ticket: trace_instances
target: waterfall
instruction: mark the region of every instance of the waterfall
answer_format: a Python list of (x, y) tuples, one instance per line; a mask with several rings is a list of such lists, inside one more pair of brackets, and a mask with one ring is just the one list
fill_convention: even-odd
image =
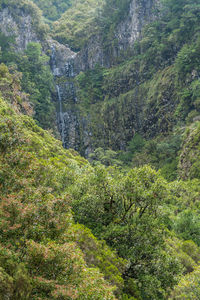
[(77, 55), (64, 45), (52, 40), (49, 40), (49, 43), (51, 51), (50, 65), (55, 82), (55, 86), (57, 105), (57, 121), (58, 127), (62, 142), (64, 148), (70, 148), (77, 149), (80, 143), (79, 120), (78, 122), (77, 112), (75, 108), (75, 104), (77, 103), (76, 90), (74, 83), (74, 78), (77, 74), (76, 71), (76, 67), (74, 70), (74, 60)]
[(50, 63), (53, 75), (55, 76), (53, 77), (59, 76), (59, 68), (57, 68), (56, 61), (56, 50), (54, 45), (52, 45), (50, 49), (51, 49), (51, 56)]
[(61, 138), (64, 145), (64, 135), (65, 125), (63, 112), (62, 107), (62, 99), (59, 85), (56, 85), (57, 92), (59, 104), (59, 118)]

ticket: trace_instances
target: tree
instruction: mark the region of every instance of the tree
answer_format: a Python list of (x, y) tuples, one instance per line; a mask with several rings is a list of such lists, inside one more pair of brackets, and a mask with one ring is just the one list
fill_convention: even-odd
[[(177, 283), (177, 279), (176, 275), (181, 272), (180, 264), (168, 250), (165, 243), (165, 239), (167, 232), (163, 224), (161, 206), (167, 201), (168, 197), (167, 183), (157, 172), (148, 166), (140, 168), (135, 168), (126, 175), (122, 175), (110, 168), (107, 171), (105, 167), (99, 165), (93, 170), (88, 169), (86, 173), (77, 178), (77, 185), (71, 188), (71, 192), (73, 197), (72, 206), (75, 213), (76, 220), (88, 226), (98, 236), (105, 239), (112, 248), (117, 250), (118, 254), (129, 261), (125, 274), (126, 289), (131, 293), (129, 295), (135, 297), (139, 290), (144, 299), (165, 299), (167, 290)], [(135, 284), (130, 289), (130, 277)]]
[(197, 267), (194, 272), (190, 273), (183, 277), (179, 283), (174, 289), (169, 299), (172, 300), (179, 300), (177, 299), (186, 300), (198, 300), (200, 297), (200, 280), (199, 282), (200, 274), (200, 267)]
[(35, 113), (34, 117), (43, 128), (48, 129), (52, 128), (52, 124), (55, 124), (55, 107), (52, 101), (52, 93), (54, 89), (53, 76), (47, 63), (49, 59), (46, 55), (42, 54), (42, 49), (40, 44), (32, 42), (28, 44), (27, 49), (24, 55), (18, 57), (18, 66), (23, 75), (22, 80), (22, 87), (24, 91), (30, 95), (30, 101), (34, 104)]

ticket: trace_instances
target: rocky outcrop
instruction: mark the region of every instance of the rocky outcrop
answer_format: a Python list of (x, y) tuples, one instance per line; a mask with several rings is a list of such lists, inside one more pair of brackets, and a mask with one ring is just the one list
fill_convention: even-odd
[(27, 13), (20, 9), (15, 10), (15, 15), (13, 15), (13, 14), (9, 8), (5, 8), (0, 11), (0, 28), (1, 32), (7, 36), (13, 36), (15, 39), (14, 48), (15, 46), (16, 51), (20, 52), (25, 50), (29, 42), (39, 42), (40, 40), (38, 34), (34, 28), (33, 27), (33, 20), (31, 15)]
[(159, 0), (131, 0), (128, 11), (124, 16), (123, 20), (119, 23), (113, 36), (113, 40), (115, 40), (115, 45), (111, 45), (105, 48), (104, 43), (101, 36), (96, 35), (91, 37), (87, 44), (77, 55), (75, 61), (75, 67), (78, 71), (82, 70), (91, 69), (98, 64), (105, 67), (110, 67), (118, 56), (120, 55), (121, 51), (125, 51), (129, 48), (133, 47), (135, 43), (142, 35), (142, 30), (144, 26), (157, 18), (160, 4)]
[(51, 51), (51, 58), (50, 62), (52, 70), (54, 76), (58, 76), (73, 77), (77, 75), (78, 74), (74, 72), (74, 61), (77, 55), (78, 54), (70, 50), (70, 48), (65, 45), (61, 44), (55, 40), (49, 39), (47, 41), (49, 48)]
[[(120, 51), (124, 51), (133, 46), (136, 40), (141, 37), (143, 27), (149, 22), (156, 18), (155, 9), (158, 5), (157, 0), (132, 0), (128, 11), (124, 18), (117, 27), (114, 37), (117, 41), (114, 46), (106, 49), (101, 36), (92, 36), (85, 47), (78, 53), (72, 52), (67, 46), (61, 45), (57, 42), (53, 41), (50, 42), (50, 47), (52, 52), (51, 59), (51, 65), (53, 73), (55, 77), (59, 105), (58, 106), (58, 126), (61, 134), (64, 147), (70, 147), (80, 151), (87, 156), (91, 151), (92, 146), (91, 139), (93, 132), (89, 131), (90, 115), (84, 118), (79, 111), (77, 103), (76, 88), (74, 84), (73, 78), (82, 71), (94, 68), (96, 64), (106, 67), (110, 67), (117, 56), (120, 55)], [(119, 147), (124, 149), (124, 143), (122, 138)], [(128, 130), (132, 133), (134, 129), (130, 128)]]
[(137, 39), (141, 37), (144, 26), (157, 18), (157, 15), (156, 11), (158, 10), (159, 6), (159, 2), (155, 0), (132, 0), (130, 4), (129, 10), (128, 14), (124, 19), (118, 26), (115, 35), (118, 41), (118, 48), (121, 50), (125, 50), (129, 47), (132, 47)]
[[(43, 44), (43, 49), (46, 53), (50, 53), (50, 64), (55, 80), (55, 95), (57, 110), (57, 121), (58, 127), (64, 147), (69, 148), (73, 148), (79, 151), (86, 156), (92, 151), (92, 138), (94, 134), (92, 130), (93, 126), (91, 126), (92, 121), (90, 115), (83, 115), (79, 110), (79, 103), (80, 99), (77, 99), (77, 93), (74, 78), (82, 71), (92, 69), (98, 64), (105, 67), (110, 67), (115, 59), (119, 56), (121, 51), (127, 50), (128, 48), (133, 46), (136, 40), (141, 37), (143, 27), (149, 22), (156, 18), (155, 11), (157, 4), (157, 0), (132, 0), (128, 10), (121, 21), (118, 25), (114, 34), (115, 43), (109, 47), (105, 47), (101, 35), (97, 36), (92, 36), (88, 41), (87, 45), (78, 53), (71, 51), (68, 46), (61, 44), (54, 40), (41, 38), (39, 28), (37, 22), (35, 24), (33, 13), (30, 13), (26, 10), (17, 8), (17, 14), (8, 7), (3, 8), (0, 12), (1, 31), (8, 36), (13, 35), (16, 39), (15, 47), (16, 51), (24, 51), (30, 42), (39, 42)], [(133, 132), (132, 122), (127, 121), (122, 134), (115, 138), (119, 141), (119, 148), (124, 150), (127, 132), (131, 137)], [(103, 131), (102, 136), (106, 135), (106, 128), (99, 127), (98, 132)], [(136, 115), (134, 118), (139, 119)]]
[(98, 64), (102, 66), (104, 66), (109, 67), (110, 63), (109, 61), (109, 57), (105, 55), (105, 50), (104, 50), (102, 38), (100, 36), (96, 35), (91, 37), (85, 46), (77, 55), (75, 59), (75, 68), (77, 72), (83, 71), (88, 69), (92, 69)]
[(23, 52), (27, 47), (30, 42), (37, 42), (42, 44), (44, 52), (49, 53), (50, 49), (51, 57), (50, 62), (53, 75), (55, 79), (55, 96), (57, 105), (57, 121), (58, 127), (64, 147), (77, 149), (79, 144), (79, 123), (77, 113), (74, 106), (77, 100), (73, 79), (76, 74), (74, 71), (74, 61), (77, 54), (70, 50), (68, 47), (50, 39), (43, 39), (40, 35), (38, 24), (34, 21), (34, 16), (30, 13), (30, 9), (35, 9), (35, 5), (28, 7), (28, 11), (18, 5), (15, 7), (9, 5), (0, 10), (0, 31), (6, 36), (12, 36), (14, 40), (13, 46), (16, 52)]
[(72, 148), (78, 151), (87, 156), (91, 152), (90, 145), (90, 134), (87, 127), (88, 122), (80, 113), (77, 104), (78, 101), (76, 93), (76, 89), (74, 81), (75, 76), (79, 73), (83, 66), (79, 66), (77, 56), (78, 54), (72, 51), (65, 45), (63, 45), (54, 40), (50, 39), (47, 42), (48, 46), (51, 51), (51, 56), (50, 63), (51, 67), (55, 80), (56, 93), (57, 105), (57, 122), (63, 145), (66, 148)]
[(77, 132), (79, 131), (78, 127), (77, 114), (73, 109), (73, 107), (77, 100), (76, 95), (73, 79), (76, 74), (74, 71), (74, 59), (77, 55), (66, 46), (59, 43), (53, 40), (48, 40), (48, 44), (51, 51), (51, 56), (50, 61), (51, 69), (55, 79), (56, 94), (57, 102), (57, 122), (62, 141), (64, 147), (72, 148), (76, 148), (77, 140)]

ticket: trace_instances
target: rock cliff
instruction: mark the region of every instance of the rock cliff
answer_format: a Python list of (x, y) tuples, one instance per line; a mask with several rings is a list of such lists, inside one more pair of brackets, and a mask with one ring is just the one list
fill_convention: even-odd
[[(25, 9), (19, 5), (15, 7), (5, 6), (1, 9), (0, 14), (1, 29), (2, 33), (8, 36), (15, 36), (15, 42), (14, 46), (16, 51), (24, 51), (30, 42), (37, 42), (41, 43), (43, 47), (43, 51), (50, 55), (50, 63), (55, 82), (55, 97), (57, 105), (57, 121), (58, 127), (64, 147), (76, 149), (86, 156), (99, 144), (94, 142), (94, 139), (98, 139), (101, 146), (109, 147), (108, 137), (109, 133), (109, 120), (106, 119), (110, 112), (106, 112), (106, 116), (102, 118), (102, 124), (95, 125), (91, 112), (83, 112), (80, 108), (80, 103), (83, 99), (78, 99), (75, 78), (80, 72), (93, 69), (98, 65), (108, 68), (112, 66), (114, 60), (120, 55), (121, 51), (125, 51), (129, 48), (133, 47), (135, 41), (141, 37), (143, 27), (149, 22), (156, 18), (156, 8), (158, 4), (157, 0), (132, 0), (127, 10), (117, 26), (113, 36), (115, 43), (105, 47), (103, 38), (100, 34), (96, 36), (92, 36), (84, 47), (77, 53), (71, 51), (69, 47), (61, 44), (53, 40), (48, 37), (44, 37), (45, 25), (40, 23), (40, 19), (38, 16), (40, 13), (34, 5), (29, 6)], [(127, 139), (131, 138), (135, 129), (139, 130), (139, 113), (142, 109), (137, 105), (137, 101), (129, 105), (133, 107), (132, 118), (135, 122), (125, 121), (125, 127), (117, 125), (116, 132), (113, 136), (109, 137), (110, 140), (118, 140), (115, 148), (124, 149)], [(119, 116), (121, 112), (114, 108), (114, 115), (117, 114), (113, 123), (120, 122)], [(133, 127), (133, 123), (138, 124)], [(105, 110), (112, 109), (107, 107)], [(137, 93), (137, 87), (135, 93)]]
[(76, 74), (74, 71), (74, 60), (77, 54), (70, 50), (67, 46), (59, 44), (59, 43), (53, 40), (48, 40), (48, 44), (51, 50), (51, 57), (50, 61), (51, 67), (55, 80), (56, 91), (57, 103), (57, 120), (58, 126), (62, 141), (64, 147), (68, 148), (72, 148), (76, 149), (78, 141), (78, 134), (79, 130), (77, 112), (73, 108), (77, 100), (76, 93), (74, 85), (73, 80)]
[(0, 28), (1, 32), (7, 36), (15, 36), (15, 41), (14, 45), (15, 50), (19, 52), (25, 50), (29, 42), (40, 42), (43, 40), (45, 29), (45, 25), (40, 24), (40, 14), (38, 17), (38, 8), (34, 5), (28, 6), (22, 9), (22, 7), (17, 5), (11, 6), (12, 5), (4, 6), (0, 11)]
[(118, 41), (118, 46), (120, 50), (125, 50), (129, 47), (132, 47), (137, 39), (141, 37), (144, 26), (154, 20), (158, 17), (158, 9), (160, 5), (158, 0), (134, 0), (130, 2), (129, 12), (128, 13), (125, 17), (123, 21), (121, 21), (117, 28), (116, 35), (116, 37)]
[[(143, 27), (157, 17), (156, 9), (158, 6), (158, 1), (152, 0), (144, 0), (142, 1), (134, 0), (130, 2), (128, 10), (118, 25), (114, 33), (113, 39), (117, 40), (114, 46), (105, 47), (103, 39), (101, 35), (92, 36), (80, 52), (76, 53), (72, 52), (68, 47), (52, 41), (50, 43), (50, 47), (52, 51), (51, 60), (51, 66), (55, 78), (57, 94), (57, 98), (59, 103), (58, 108), (58, 123), (64, 147), (71, 147), (82, 152), (81, 153), (87, 156), (92, 150), (93, 146), (92, 137), (94, 134), (92, 127), (94, 127), (91, 123), (91, 117), (89, 114), (83, 117), (79, 109), (79, 99), (77, 99), (76, 91), (76, 87), (73, 80), (81, 71), (85, 71), (89, 69), (94, 69), (96, 65), (99, 65), (108, 68), (112, 65), (113, 61), (120, 55), (121, 51), (125, 51), (129, 48), (133, 47), (135, 41), (141, 37)], [(128, 129), (128, 139), (130, 139), (135, 129), (131, 127), (130, 121), (126, 131), (123, 130), (122, 136), (118, 137), (122, 140), (118, 145), (119, 149), (124, 149), (127, 132)], [(106, 135), (106, 129), (107, 128), (101, 127), (100, 131), (105, 131), (102, 135)], [(135, 110), (136, 113), (141, 110), (140, 106)], [(137, 115), (133, 118), (138, 120), (139, 116)]]
[(97, 64), (107, 67), (111, 66), (115, 58), (120, 55), (121, 51), (125, 51), (129, 48), (133, 47), (135, 42), (142, 36), (142, 30), (144, 26), (157, 18), (159, 14), (159, 10), (160, 4), (158, 0), (131, 0), (127, 10), (122, 19), (117, 26), (117, 27), (113, 34), (112, 40), (115, 40), (114, 45), (111, 42), (110, 45), (106, 47), (104, 46), (104, 42), (102, 35), (96, 35), (91, 37), (88, 41), (84, 48), (80, 51), (76, 57), (75, 63), (77, 70), (85, 70), (89, 68), (92, 69)]

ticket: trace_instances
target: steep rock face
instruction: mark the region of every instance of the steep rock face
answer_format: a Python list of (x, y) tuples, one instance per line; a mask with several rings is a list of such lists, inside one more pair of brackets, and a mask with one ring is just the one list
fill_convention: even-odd
[[(28, 10), (19, 7), (18, 5), (14, 6), (9, 5), (0, 10), (0, 31), (6, 36), (10, 36), (14, 37), (14, 41), (13, 45), (16, 52), (23, 52), (27, 47), (30, 42), (37, 42), (43, 45), (43, 51), (47, 53), (50, 49), (51, 55), (50, 64), (55, 80), (55, 95), (57, 103), (57, 121), (58, 127), (64, 147), (69, 148), (74, 148), (76, 149), (79, 144), (79, 123), (77, 113), (74, 108), (74, 105), (76, 101), (76, 96), (73, 81), (73, 77), (78, 74), (74, 72), (74, 60), (77, 54), (72, 51), (64, 45), (62, 45), (57, 42), (50, 39), (44, 39), (38, 25), (38, 20), (35, 20), (33, 15), (35, 7), (28, 7)], [(33, 8), (33, 12), (29, 10)]]
[(83, 71), (89, 69), (93, 69), (97, 63), (98, 65), (109, 67), (110, 65), (110, 61), (108, 56), (106, 56), (105, 51), (103, 46), (103, 42), (100, 36), (96, 35), (97, 36), (92, 36), (89, 40), (87, 44), (77, 55), (75, 59), (75, 67), (77, 71), (78, 72)]
[[(128, 97), (129, 107), (133, 107), (131, 117), (126, 120), (121, 117), (121, 107), (119, 101), (119, 105), (106, 106), (99, 113), (99, 121), (95, 124), (96, 113), (82, 113), (79, 103), (83, 99), (78, 99), (75, 82), (74, 78), (82, 71), (94, 68), (97, 64), (109, 68), (121, 51), (125, 50), (133, 46), (135, 41), (141, 36), (142, 29), (147, 23), (156, 18), (155, 11), (157, 4), (157, 0), (132, 0), (128, 10), (117, 27), (113, 37), (115, 40), (114, 46), (105, 47), (103, 39), (100, 35), (91, 37), (86, 45), (79, 53), (75, 53), (66, 46), (59, 43), (51, 39), (45, 39), (41, 37), (41, 33), (38, 29), (38, 25), (34, 23), (33, 14), (21, 8), (17, 8), (17, 18), (16, 11), (12, 11), (8, 6), (0, 11), (1, 30), (6, 36), (13, 35), (16, 37), (15, 51), (24, 51), (29, 42), (41, 42), (46, 53), (50, 50), (50, 64), (55, 80), (55, 98), (57, 102), (57, 121), (58, 127), (64, 147), (76, 149), (86, 156), (99, 144), (106, 147), (110, 147), (110, 142), (116, 145), (115, 149), (125, 149), (126, 140), (131, 138), (136, 130), (140, 130), (141, 126), (140, 122), (141, 108), (133, 101), (131, 97)], [(113, 117), (108, 119), (109, 111), (112, 111)], [(113, 124), (116, 124), (116, 132), (113, 128)], [(125, 112), (127, 107), (123, 105)], [(119, 125), (123, 122), (124, 126)]]
[(114, 45), (109, 45), (109, 47), (105, 47), (101, 36), (96, 35), (96, 36), (91, 37), (86, 46), (80, 51), (76, 57), (75, 64), (78, 71), (83, 70), (90, 69), (94, 68), (96, 64), (107, 67), (110, 67), (118, 56), (119, 56), (121, 51), (125, 51), (129, 48), (133, 47), (136, 40), (141, 37), (142, 31), (145, 25), (156, 19), (158, 16), (157, 10), (158, 10), (160, 4), (159, 0), (131, 0), (128, 11), (124, 16), (122, 20), (118, 25), (114, 33), (113, 40), (115, 39)]
[(58, 128), (61, 136), (62, 142), (64, 147), (76, 148), (75, 140), (77, 142), (77, 137), (78, 125), (76, 112), (75, 112), (70, 108), (76, 103), (76, 95), (74, 86), (73, 79), (75, 75), (74, 70), (74, 66), (73, 62), (76, 54), (64, 45), (62, 45), (55, 41), (49, 39), (48, 43), (51, 50), (51, 56), (50, 63), (51, 67), (55, 80), (57, 104), (57, 118)]
[(77, 73), (74, 73), (74, 60), (77, 55), (76, 53), (70, 50), (67, 46), (63, 45), (56, 41), (49, 38), (48, 43), (49, 47), (51, 50), (51, 64), (53, 75), (56, 76), (74, 77)]
[(40, 40), (38, 34), (33, 27), (33, 20), (31, 15), (27, 13), (20, 9), (16, 9), (14, 15), (13, 14), (11, 10), (8, 7), (3, 9), (0, 12), (0, 28), (3, 34), (7, 36), (14, 36), (15, 38), (15, 43), (14, 48), (15, 46), (16, 51), (24, 51), (29, 43), (32, 42), (39, 42)]
[(133, 46), (136, 40), (141, 37), (143, 27), (147, 24), (154, 20), (157, 16), (157, 15), (156, 11), (159, 6), (159, 2), (154, 0), (134, 0), (132, 1), (131, 1), (128, 14), (122, 22), (118, 25), (116, 33), (116, 37), (118, 41), (118, 46), (120, 50), (123, 50)]
[(63, 145), (66, 148), (72, 148), (78, 150), (83, 153), (87, 155), (90, 151), (90, 142), (89, 138), (90, 134), (88, 132), (86, 119), (82, 117), (77, 106), (77, 101), (76, 88), (74, 83), (74, 79), (81, 69), (77, 62), (77, 53), (73, 52), (66, 46), (61, 44), (54, 40), (48, 40), (48, 45), (51, 52), (51, 56), (50, 63), (51, 67), (55, 80), (56, 93), (57, 105), (57, 122)]
[[(93, 121), (91, 115), (83, 116), (79, 110), (79, 100), (76, 95), (76, 87), (73, 78), (81, 72), (89, 69), (93, 69), (97, 64), (108, 68), (112, 65), (114, 60), (120, 55), (120, 52), (132, 47), (137, 39), (141, 37), (142, 29), (145, 25), (153, 20), (157, 17), (155, 11), (158, 6), (158, 1), (154, 0), (133, 0), (130, 4), (128, 12), (118, 26), (113, 38), (116, 38), (115, 46), (105, 47), (102, 37), (98, 35), (90, 38), (87, 44), (79, 53), (75, 54), (66, 47), (56, 42), (53, 47), (51, 63), (53, 73), (56, 79), (57, 92), (59, 101), (58, 110), (58, 118), (59, 130), (61, 134), (64, 147), (74, 148), (87, 156), (95, 146), (94, 140), (98, 140), (101, 146), (110, 147), (110, 143), (105, 141), (109, 135), (109, 128), (114, 126), (106, 121), (107, 115), (102, 112), (101, 121), (94, 130)], [(109, 139), (116, 140), (116, 148), (124, 150), (128, 133), (128, 139), (132, 138), (135, 131), (141, 128), (138, 111), (141, 111), (141, 107), (135, 108), (138, 103), (130, 103), (130, 106), (133, 107), (133, 116), (131, 120), (123, 121), (125, 127), (119, 127), (121, 117), (118, 116), (123, 112), (116, 112), (119, 110), (113, 107), (115, 117), (110, 120), (115, 123), (120, 132)], [(134, 122), (134, 128), (132, 125)]]

